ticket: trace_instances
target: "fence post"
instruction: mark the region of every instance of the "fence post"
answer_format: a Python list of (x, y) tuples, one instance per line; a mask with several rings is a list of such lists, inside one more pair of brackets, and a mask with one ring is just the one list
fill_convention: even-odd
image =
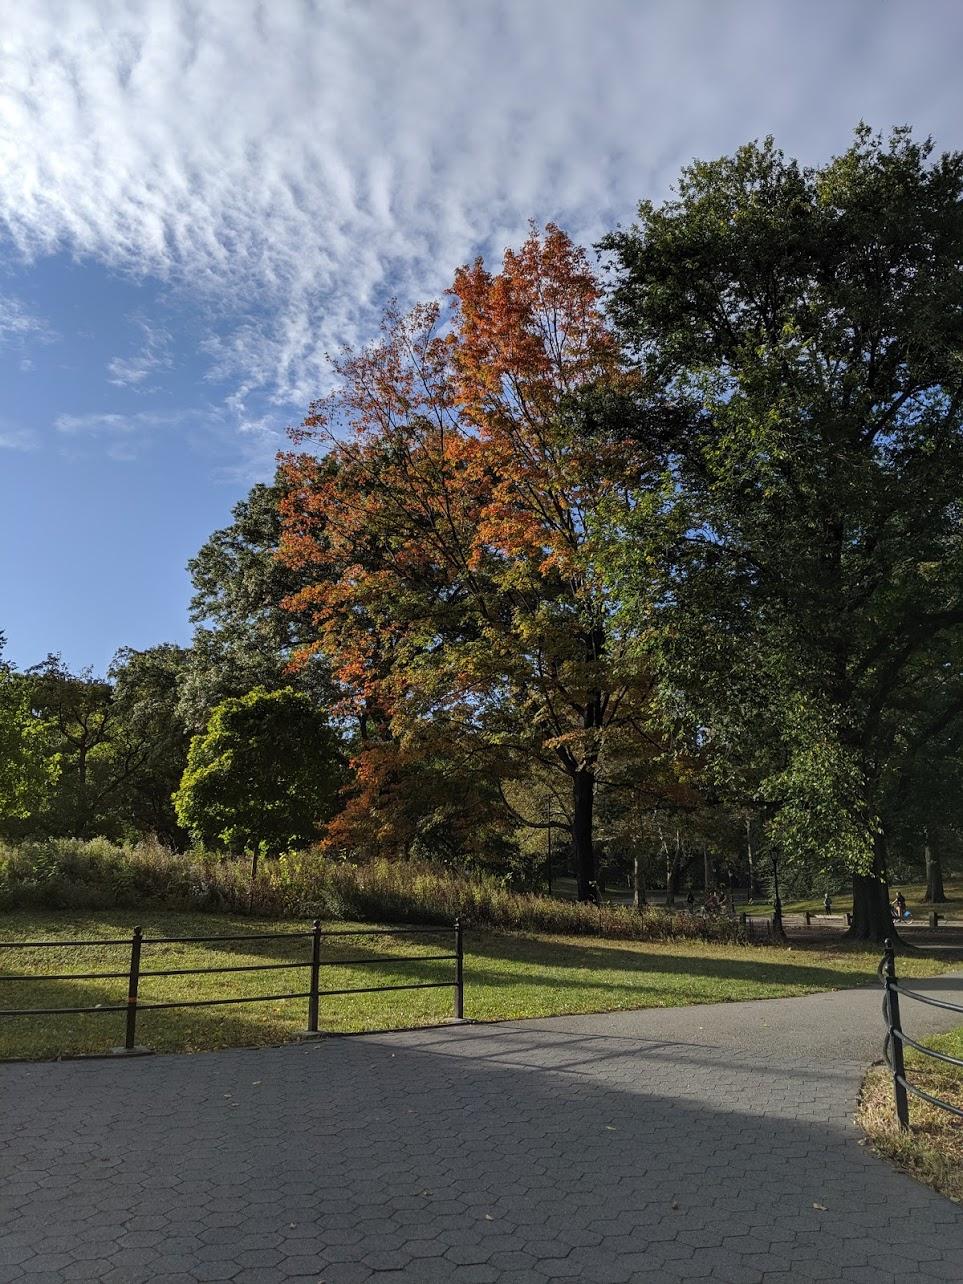
[(934, 929), (938, 927), (939, 917), (937, 911), (931, 911), (929, 918), (929, 926)]
[(136, 1043), (136, 1022), (142, 940), (143, 935), (141, 926), (135, 926), (132, 936), (127, 1006), (125, 1042), (125, 1051), (129, 1052), (135, 1049)]
[(312, 929), (312, 951), (310, 975), (310, 989), (308, 1019), (308, 1034), (318, 1034), (319, 986), (320, 964), (321, 932), (321, 923), (319, 918), (314, 918)]
[(454, 1019), (461, 1022), (464, 1018), (464, 989), (463, 966), (463, 931), (460, 917), (456, 917), (454, 924), (456, 975), (455, 984)]
[(319, 986), (322, 931), (320, 918), (315, 918), (312, 923), (311, 940), (311, 952), (307, 1028), (298, 1038), (306, 1040), (312, 1040), (321, 1038), (319, 1030)]
[(805, 913), (805, 923), (806, 927), (811, 926), (811, 913), (807, 910)]
[(909, 1127), (908, 1098), (905, 1086), (905, 1068), (903, 1044), (900, 1037), (901, 1031), (898, 990), (898, 980), (895, 967), (895, 957), (892, 939), (887, 939), (884, 946), (885, 982), (889, 1038), (892, 1048), (892, 1069), (897, 1117), (900, 1130), (907, 1131)]

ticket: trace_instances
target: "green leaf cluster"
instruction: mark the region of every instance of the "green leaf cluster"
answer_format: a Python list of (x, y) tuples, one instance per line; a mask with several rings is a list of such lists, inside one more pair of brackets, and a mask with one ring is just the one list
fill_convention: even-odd
[(288, 688), (272, 691), (257, 687), (244, 696), (225, 700), (214, 708), (205, 731), (191, 740), (186, 768), (173, 800), (179, 822), (201, 843), (235, 852), (264, 850), (272, 854), (316, 840), (321, 824), (332, 815), (341, 775), (337, 738), (306, 694)]

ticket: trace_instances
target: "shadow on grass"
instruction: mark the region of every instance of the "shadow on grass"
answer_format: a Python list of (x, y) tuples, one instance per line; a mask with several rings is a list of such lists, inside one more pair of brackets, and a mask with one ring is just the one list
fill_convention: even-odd
[[(0, 991), (0, 1006), (4, 1010), (45, 1009), (41, 1014), (5, 1015), (0, 1018), (0, 1060), (53, 1059), (83, 1055), (101, 1056), (125, 1045), (127, 981), (121, 979), (99, 982), (79, 977), (72, 981), (45, 979), (38, 973), (29, 980), (4, 982)], [(150, 1011), (151, 997), (142, 986), (136, 1024), (136, 1044), (157, 1051), (185, 1051), (278, 1043), (292, 1038), (306, 1026), (306, 1000), (285, 1000), (270, 1011), (263, 1010), (271, 1005), (262, 999), (255, 1002)], [(155, 995), (155, 1002), (179, 996), (188, 999), (201, 997), (189, 987), (195, 978), (185, 977), (182, 995)], [(79, 1007), (100, 1007), (101, 1011), (80, 1014), (68, 1010)]]
[[(469, 1005), (485, 1020), (578, 1011), (756, 998), (752, 990), (849, 988), (873, 983), (872, 971), (845, 969), (822, 957), (809, 962), (801, 949), (792, 962), (760, 952), (758, 957), (717, 957), (674, 951), (670, 943), (607, 944), (478, 931), (466, 932), (466, 985)], [(308, 968), (157, 978), (148, 975), (152, 970), (251, 962), (307, 962), (311, 951), (305, 923), (291, 920), (289, 937), (144, 946), (141, 1003), (203, 997), (300, 993), (308, 988)], [(307, 1025), (305, 999), (264, 1002), (138, 1013), (138, 1041), (161, 1050), (269, 1043), (291, 1038)], [(452, 953), (452, 933), (382, 935), (374, 928), (369, 936), (323, 936), (321, 990), (444, 979), (454, 975), (451, 960), (431, 962), (423, 955)], [(55, 1056), (58, 1052), (102, 1051), (123, 1042), (124, 1012), (85, 1016), (4, 1018), (0, 1024), (0, 1055)], [(450, 1009), (445, 989), (322, 998), (322, 1027), (334, 1030), (361, 1025), (370, 1030), (429, 1023), (444, 1018)], [(62, 936), (123, 936), (139, 918), (148, 937), (242, 935), (278, 929), (277, 921), (217, 916), (125, 913), (108, 916), (80, 914), (58, 924)], [(108, 982), (25, 982), (0, 988), (0, 1007), (50, 1007), (124, 1003), (127, 987), (121, 978)], [(55, 951), (49, 971), (124, 971), (129, 951), (122, 947)], [(43, 967), (43, 950), (23, 955), (0, 950), (0, 970), (29, 972)], [(30, 935), (32, 915), (9, 916), (3, 936)], [(952, 978), (940, 978), (938, 988), (954, 988)], [(404, 961), (383, 963), (383, 957), (404, 954)], [(518, 1004), (510, 1003), (511, 991), (518, 991)]]
[[(479, 984), (502, 989), (518, 988), (556, 990), (561, 985), (577, 985), (591, 992), (643, 996), (647, 990), (660, 988), (644, 982), (644, 977), (689, 978), (764, 987), (796, 986), (829, 989), (849, 988), (874, 983), (873, 965), (858, 969), (835, 966), (823, 957), (806, 963), (804, 950), (798, 950), (799, 962), (767, 958), (708, 957), (699, 953), (673, 953), (671, 944), (601, 945), (553, 939), (547, 940), (478, 930), (466, 932), (465, 945), (469, 985), (472, 960), (484, 960)], [(379, 957), (415, 949), (421, 954), (450, 953), (452, 946), (447, 934), (436, 937), (393, 935), (379, 937), (375, 931), (371, 937), (323, 937), (322, 989), (326, 970), (337, 973), (347, 959), (364, 960), (356, 966), (376, 965)], [(309, 943), (254, 939), (248, 942), (210, 942), (211, 952), (223, 950), (273, 961), (305, 956)], [(390, 981), (410, 978), (430, 965), (412, 953), (411, 963), (384, 964), (381, 975)], [(603, 974), (626, 973), (639, 980), (616, 980)], [(558, 977), (559, 970), (572, 974), (570, 979)], [(353, 984), (362, 984), (360, 971)]]

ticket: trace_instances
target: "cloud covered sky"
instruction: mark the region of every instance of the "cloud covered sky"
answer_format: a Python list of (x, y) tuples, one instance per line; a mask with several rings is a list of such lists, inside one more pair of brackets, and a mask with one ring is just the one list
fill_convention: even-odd
[(36, 0), (6, 7), (0, 39), (0, 414), (0, 625), (19, 664), (61, 649), (69, 661), (103, 666), (115, 646), (187, 637), (185, 561), (254, 478), (267, 476), (284, 428), (325, 385), (325, 352), (370, 337), (388, 296), (409, 303), (445, 288), (455, 266), (478, 253), (494, 256), (523, 236), (528, 218), (557, 220), (586, 242), (631, 215), (640, 197), (664, 198), (682, 165), (771, 132), (785, 150), (813, 164), (844, 148), (858, 119), (884, 130), (906, 121), (947, 149), (963, 145), (963, 94), (956, 61), (963, 42), (963, 5), (948, 0), (273, 0)]

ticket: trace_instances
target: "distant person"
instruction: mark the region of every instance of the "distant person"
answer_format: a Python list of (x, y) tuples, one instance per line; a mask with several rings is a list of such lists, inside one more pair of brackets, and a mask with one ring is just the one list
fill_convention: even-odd
[(824, 912), (826, 915), (830, 915), (832, 911), (832, 902), (828, 890), (824, 896), (823, 902), (824, 906)]
[(690, 912), (693, 911), (695, 900), (693, 891), (690, 889), (686, 897), (686, 903)]
[(896, 896), (895, 901), (900, 918), (904, 917), (906, 913), (906, 901), (902, 892), (898, 892)]

